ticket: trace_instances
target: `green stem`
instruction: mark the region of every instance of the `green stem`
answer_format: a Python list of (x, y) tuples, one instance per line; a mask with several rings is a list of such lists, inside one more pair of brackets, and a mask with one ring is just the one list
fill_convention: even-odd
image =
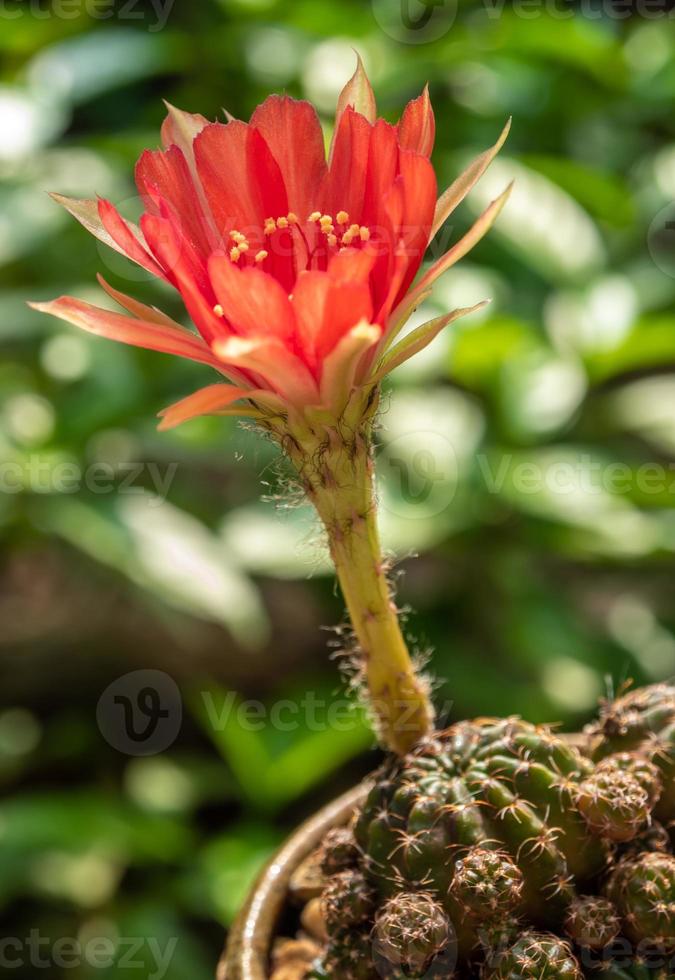
[(403, 755), (433, 728), (433, 712), (425, 683), (417, 675), (401, 630), (397, 611), (389, 585), (378, 532), (369, 421), (348, 430), (348, 436), (334, 428), (323, 428), (319, 438), (311, 438), (307, 432), (290, 446), (289, 453), (302, 479), (305, 490), (315, 506), (327, 532), (330, 549), (362, 658), (362, 669), (381, 742), (386, 748)]

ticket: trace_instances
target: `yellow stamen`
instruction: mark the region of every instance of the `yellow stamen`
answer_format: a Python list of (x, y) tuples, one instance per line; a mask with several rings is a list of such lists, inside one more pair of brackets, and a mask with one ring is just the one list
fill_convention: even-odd
[(255, 263), (261, 263), (267, 258), (269, 253), (265, 250), (260, 250), (255, 256)]
[(232, 261), (236, 263), (239, 260), (241, 253), (239, 248), (235, 246), (231, 249), (229, 254)]
[(364, 242), (369, 241), (370, 237), (370, 229), (362, 225), (359, 231), (360, 239)]
[(321, 217), (321, 212), (318, 211), (314, 211), (309, 215), (308, 220), (310, 222), (318, 222)]
[(346, 225), (349, 221), (349, 215), (346, 211), (342, 210), (337, 213), (336, 220), (339, 225)]
[(273, 234), (276, 230), (277, 225), (275, 220), (272, 218), (266, 218), (264, 225), (264, 234), (269, 235)]
[(327, 237), (328, 244), (332, 247), (334, 247), (337, 243), (337, 238), (334, 234), (330, 233)]
[(241, 253), (248, 251), (250, 247), (248, 241), (245, 239), (237, 243), (239, 244), (237, 246)]
[(277, 228), (282, 229), (287, 228), (289, 223), (287, 218), (282, 216), (277, 219), (276, 224)]
[(297, 215), (293, 212), (289, 212), (287, 216), (287, 219), (289, 223), (294, 225), (299, 223), (299, 219)]
[(216, 304), (213, 308), (213, 311), (215, 315), (219, 317), (223, 317), (224, 316), (224, 312), (223, 308), (220, 304)]

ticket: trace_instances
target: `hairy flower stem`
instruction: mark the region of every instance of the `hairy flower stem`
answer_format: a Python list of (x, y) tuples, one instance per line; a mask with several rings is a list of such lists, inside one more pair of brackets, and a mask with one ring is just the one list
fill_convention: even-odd
[(331, 554), (360, 649), (362, 674), (366, 684), (379, 738), (384, 747), (402, 756), (432, 729), (434, 717), (425, 682), (416, 674), (399, 622), (398, 614), (389, 585), (377, 527), (371, 435), (372, 418), (357, 419), (357, 425), (319, 425), (284, 444), (301, 478), (305, 492), (314, 505), (326, 529)]

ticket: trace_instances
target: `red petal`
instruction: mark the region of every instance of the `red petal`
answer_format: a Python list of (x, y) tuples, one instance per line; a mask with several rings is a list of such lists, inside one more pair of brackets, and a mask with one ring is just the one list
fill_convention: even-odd
[(74, 324), (94, 334), (142, 348), (168, 353), (194, 360), (221, 369), (222, 365), (201, 339), (180, 328), (144, 321), (99, 308), (71, 297), (65, 296), (50, 302), (29, 304), (36, 310), (47, 313)]
[(139, 193), (143, 197), (146, 209), (150, 214), (159, 214), (159, 206), (154, 202), (158, 195), (169, 204), (180, 222), (182, 235), (199, 255), (205, 258), (210, 254), (215, 245), (209, 232), (207, 219), (203, 213), (200, 198), (184, 154), (178, 146), (172, 145), (165, 151), (144, 151), (136, 166), (135, 177)]
[(179, 329), (184, 329), (180, 324), (173, 320), (155, 307), (150, 307), (131, 297), (113, 288), (101, 275), (97, 273), (97, 280), (102, 288), (121, 306), (137, 318), (146, 321), (168, 326)]
[(322, 329), (331, 282), (330, 278), (325, 271), (303, 271), (299, 276), (295, 285), (292, 303), (297, 325), (297, 334), (299, 345), (305, 359), (313, 373), (317, 376), (319, 363), (316, 348), (316, 340)]
[(214, 255), (209, 262), (209, 272), (217, 300), (222, 307), (226, 318), (237, 332), (245, 336), (272, 335), (286, 341), (291, 339), (295, 332), (295, 320), (291, 304), (285, 291), (273, 277), (259, 269), (251, 267), (240, 269), (227, 256)]
[(337, 284), (354, 283), (366, 283), (375, 263), (376, 257), (374, 253), (367, 249), (348, 249), (339, 252), (331, 258), (328, 268), (328, 273), (332, 281)]
[[(201, 389), (162, 410), (159, 415), (162, 419), (158, 427), (161, 431), (173, 428), (188, 420), (204, 415), (213, 414), (229, 407), (234, 402), (246, 397), (250, 394), (250, 389), (241, 388), (225, 384), (215, 384)], [(245, 409), (242, 405), (242, 414), (245, 414)]]
[(108, 200), (102, 199), (98, 201), (98, 213), (102, 224), (107, 232), (118, 247), (127, 257), (154, 275), (172, 283), (171, 273), (161, 267), (148, 252), (138, 239), (132, 228), (122, 217), (114, 206)]
[(430, 237), (436, 204), (437, 186), (434, 170), (428, 159), (410, 151), (401, 150), (399, 164), (402, 179), (403, 197), (403, 215), (401, 237), (403, 248), (409, 259), (409, 266), (402, 283), (401, 290), (405, 291), (415, 277), (423, 258)]
[(209, 342), (228, 333), (227, 323), (215, 315), (213, 308), (216, 299), (204, 267), (188, 243), (180, 238), (180, 233), (169, 213), (164, 209), (164, 216), (145, 214), (140, 221), (146, 238), (153, 251), (167, 267), (171, 268), (174, 283), (180, 292), (188, 312), (200, 333)]
[(418, 98), (408, 103), (399, 124), (399, 142), (402, 148), (414, 151), (429, 158), (433, 149), (435, 137), (435, 119), (430, 100), (427, 86)]
[(313, 106), (308, 102), (295, 100), (289, 97), (274, 95), (265, 100), (253, 113), (250, 124), (262, 134), (281, 170), (288, 198), (288, 208), (304, 220), (317, 205), (320, 187), (327, 171), (323, 134), (318, 116)]
[(287, 346), (276, 337), (263, 337), (251, 338), (233, 337), (226, 341), (217, 341), (214, 345), (214, 351), (222, 360), (224, 365), (251, 372), (260, 377), (272, 392), (278, 393), (284, 400), (297, 405), (316, 404), (319, 396), (316, 384), (304, 362), (289, 350)]
[(287, 194), (281, 170), (262, 134), (258, 129), (248, 127), (247, 154), (249, 175), (258, 196), (264, 217), (276, 217), (288, 214), (289, 209)]
[[(249, 141), (249, 125), (236, 120), (226, 124), (215, 123), (207, 126), (195, 139), (194, 148), (197, 171), (219, 232), (224, 240), (233, 228), (250, 236), (255, 228), (261, 228), (265, 217), (272, 216), (264, 214), (259, 192), (250, 172)], [(256, 240), (256, 245), (262, 247), (261, 242)]]
[(332, 157), (325, 188), (323, 210), (332, 215), (343, 209), (349, 214), (352, 221), (359, 223), (363, 210), (371, 131), (372, 127), (364, 117), (348, 107), (342, 115), (335, 136)]
[(379, 120), (371, 129), (366, 184), (363, 211), (360, 220), (367, 225), (379, 227), (382, 221), (383, 199), (385, 194), (393, 185), (397, 172), (399, 153), (396, 128), (383, 120)]
[(369, 279), (375, 256), (364, 250), (346, 249), (332, 258), (327, 272), (306, 272), (299, 277), (293, 296), (293, 305), (303, 346), (308, 353), (308, 362), (315, 369), (349, 330), (362, 320), (371, 323), (373, 310)]

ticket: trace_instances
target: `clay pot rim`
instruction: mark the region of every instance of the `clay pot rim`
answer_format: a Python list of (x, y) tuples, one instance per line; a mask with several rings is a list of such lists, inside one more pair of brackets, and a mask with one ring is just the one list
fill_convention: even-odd
[(297, 829), (263, 869), (230, 932), (226, 948), (217, 970), (217, 980), (269, 980), (269, 957), (278, 922), (288, 895), (288, 887), (294, 871), (313, 852), (330, 829), (345, 824), (365, 797), (367, 786), (363, 784), (350, 790), (320, 810)]

